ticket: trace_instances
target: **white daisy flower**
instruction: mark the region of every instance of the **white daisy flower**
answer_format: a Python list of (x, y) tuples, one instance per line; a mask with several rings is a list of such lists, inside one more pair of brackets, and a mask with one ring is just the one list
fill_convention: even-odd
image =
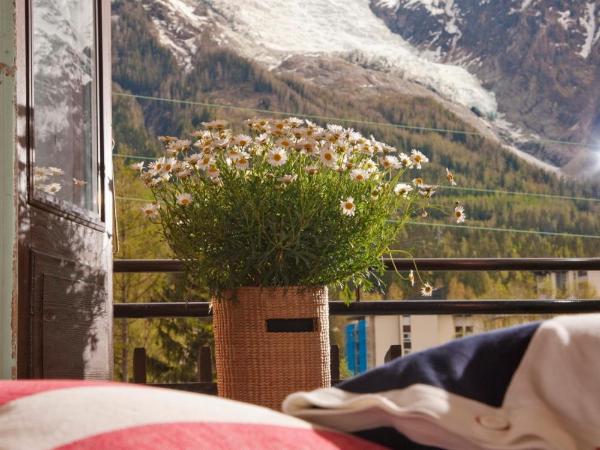
[(297, 127), (301, 126), (303, 124), (303, 120), (299, 118), (295, 117), (290, 117), (284, 120), (286, 120), (286, 121), (290, 126)]
[(413, 184), (418, 187), (424, 185), (424, 180), (421, 178), (414, 178), (412, 181)]
[(268, 161), (271, 166), (281, 166), (287, 162), (288, 156), (286, 152), (283, 148), (277, 147), (269, 151), (268, 156)]
[(249, 168), (249, 164), (250, 160), (249, 159), (249, 155), (245, 153), (241, 153), (239, 157), (235, 162), (235, 167), (239, 170), (246, 170)]
[(247, 125), (253, 130), (257, 131), (264, 130), (267, 125), (268, 125), (268, 120), (264, 119), (252, 118), (254, 119), (250, 119), (246, 120)]
[(454, 210), (454, 214), (456, 219), (456, 223), (462, 223), (465, 221), (466, 217), (463, 206), (457, 205)]
[(168, 173), (164, 173), (157, 176), (156, 176), (151, 180), (150, 185), (152, 186), (156, 186), (166, 181), (169, 181), (171, 175)]
[(267, 142), (269, 138), (269, 136), (267, 133), (263, 133), (261, 134), (255, 138), (255, 143), (258, 144), (263, 144)]
[(325, 130), (321, 127), (316, 127), (314, 128), (308, 128), (307, 131), (307, 136), (311, 137), (316, 140), (320, 140), (324, 138), (325, 134)]
[(421, 164), (423, 164), (429, 162), (429, 159), (421, 152), (415, 149), (411, 149), (411, 155), (410, 157), (412, 161), (415, 168), (417, 169), (421, 169)]
[(178, 140), (178, 138), (177, 137), (169, 136), (160, 136), (159, 135), (158, 140), (165, 144), (169, 144), (171, 142)]
[(361, 140), (362, 139), (362, 135), (358, 132), (357, 132), (353, 130), (348, 133), (347, 142), (352, 145), (357, 145)]
[(343, 200), (340, 201), (340, 204), (342, 211), (343, 214), (349, 216), (353, 216), (355, 215), (356, 205), (355, 205), (353, 197), (348, 197), (347, 199)]
[(144, 168), (144, 162), (139, 162), (137, 163), (131, 164), (131, 168), (137, 171), (142, 171)]
[(394, 193), (405, 198), (408, 198), (408, 194), (412, 191), (413, 191), (413, 187), (411, 185), (404, 183), (398, 183), (394, 188)]
[(373, 138), (371, 135), (370, 144), (373, 150), (373, 152), (379, 153), (383, 153), (383, 144)]
[(433, 289), (432, 287), (428, 282), (424, 283), (420, 291), (422, 296), (430, 297), (432, 295), (433, 291)]
[(148, 186), (153, 177), (152, 173), (148, 172), (142, 172), (140, 175), (141, 180)]
[(221, 130), (225, 128), (227, 124), (227, 122), (223, 120), (213, 120), (215, 121), (207, 122), (203, 122), (203, 126), (209, 130)]
[(192, 175), (192, 171), (188, 168), (182, 168), (175, 173), (175, 176), (181, 179), (185, 179), (190, 177)]
[(150, 173), (155, 174), (162, 172), (166, 158), (162, 157), (150, 163), (149, 168)]
[(447, 168), (446, 169), (446, 177), (452, 186), (456, 186), (457, 184), (454, 177), (453, 173)]
[(377, 200), (380, 196), (382, 192), (382, 188), (379, 186), (378, 185), (371, 193), (371, 197), (373, 200)]
[(205, 170), (206, 170), (211, 166), (215, 164), (215, 159), (210, 155), (204, 155), (199, 159), (197, 164), (200, 169)]
[(278, 178), (278, 181), (283, 183), (285, 184), (289, 184), (293, 182), (297, 179), (297, 175), (295, 175), (287, 174), (283, 176)]
[(62, 189), (62, 185), (59, 183), (51, 183), (49, 184), (40, 186), (40, 189), (45, 192), (50, 194), (54, 194), (58, 192)]
[(369, 172), (363, 169), (353, 169), (350, 173), (351, 178), (355, 181), (360, 182), (367, 180), (369, 177)]
[(305, 170), (309, 175), (313, 175), (316, 174), (319, 170), (318, 166), (312, 165), (311, 166), (307, 166), (306, 165)]
[(380, 164), (387, 170), (400, 168), (400, 164), (397, 157), (389, 155), (385, 155), (384, 157), (380, 158)]
[(409, 169), (413, 167), (413, 162), (410, 157), (406, 154), (405, 153), (400, 153), (399, 156), (398, 155), (401, 167)]
[(374, 154), (375, 150), (368, 141), (365, 142), (358, 145), (358, 151), (365, 154), (372, 156)]
[(231, 148), (227, 150), (226, 154), (227, 158), (233, 160), (231, 161), (235, 161), (240, 157), (241, 153), (237, 148)]
[(167, 148), (166, 150), (169, 155), (174, 156), (181, 152), (187, 151), (191, 145), (191, 141), (187, 140), (177, 140), (168, 143)]
[(294, 128), (289, 132), (298, 140), (299, 140), (303, 138), (305, 134), (305, 130), (301, 128)]
[(196, 167), (201, 159), (203, 158), (203, 155), (197, 154), (193, 154), (186, 158), (185, 161), (192, 167)]
[(191, 136), (196, 137), (194, 138), (200, 139), (211, 135), (209, 130), (196, 130), (191, 133)]
[(342, 141), (343, 133), (333, 132), (330, 131), (325, 133), (325, 140), (332, 144), (334, 144), (338, 143)]
[(219, 177), (220, 173), (220, 171), (216, 165), (215, 164), (211, 164), (206, 170), (206, 173), (209, 177), (214, 179), (215, 178)]
[(230, 143), (230, 139), (229, 137), (226, 137), (216, 140), (212, 143), (212, 147), (215, 149), (223, 149), (227, 147)]
[(364, 170), (370, 173), (373, 173), (377, 171), (378, 167), (376, 163), (370, 159), (368, 159), (362, 163), (362, 166)]
[(316, 151), (318, 143), (314, 139), (310, 138), (306, 138), (299, 141), (298, 140), (297, 147), (298, 147), (302, 150), (308, 154), (314, 154)]
[(272, 129), (272, 134), (275, 135), (282, 135), (281, 133), (288, 130), (290, 128), (289, 127), (288, 123), (284, 120), (274, 120), (272, 123), (273, 131)]
[(287, 137), (282, 137), (277, 141), (275, 145), (276, 145), (283, 148), (288, 149), (292, 147), (293, 147), (294, 143), (293, 144), (292, 140)]
[(321, 151), (320, 158), (323, 164), (327, 166), (328, 167), (333, 168), (337, 167), (337, 156), (336, 154), (331, 147), (332, 146), (325, 146)]
[(236, 145), (237, 145), (241, 147), (244, 147), (250, 143), (251, 143), (252, 139), (249, 135), (240, 134), (235, 137), (233, 141), (235, 146)]
[(177, 160), (173, 158), (169, 158), (165, 160), (161, 170), (164, 173), (169, 173), (175, 168), (177, 164)]
[(48, 167), (47, 170), (48, 175), (53, 176), (63, 175), (64, 173), (63, 169), (50, 166), (52, 167)]
[(182, 206), (189, 206), (192, 202), (192, 195), (189, 193), (181, 193), (176, 196), (177, 205), (178, 204)]
[(151, 203), (144, 205), (141, 209), (144, 215), (149, 218), (157, 218), (159, 214), (158, 213), (159, 208), (160, 208), (159, 204), (154, 203)]
[(34, 175), (38, 180), (42, 181), (50, 176), (50, 173), (46, 167), (35, 167), (34, 170)]
[(425, 197), (426, 198), (431, 198), (435, 193), (438, 186), (434, 185), (421, 185), (419, 188), (419, 194)]

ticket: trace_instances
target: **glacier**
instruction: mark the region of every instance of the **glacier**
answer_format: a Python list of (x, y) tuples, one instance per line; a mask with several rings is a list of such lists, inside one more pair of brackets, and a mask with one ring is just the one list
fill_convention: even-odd
[[(383, 21), (374, 15), (369, 6), (369, 0), (252, 0), (240, 2), (236, 0), (154, 0), (167, 6), (172, 11), (180, 10), (179, 19), (192, 21), (190, 11), (207, 16), (196, 18), (196, 22), (217, 24), (216, 29), (212, 29), (213, 39), (224, 42), (245, 56), (262, 63), (273, 69), (289, 57), (298, 55), (338, 57), (365, 67), (390, 73), (404, 79), (422, 84), (449, 100), (470, 108), (475, 108), (490, 119), (497, 115), (497, 103), (494, 93), (486, 90), (475, 76), (462, 67), (435, 62), (425, 53), (421, 53), (401, 37), (389, 30)], [(164, 28), (174, 24), (156, 23)]]

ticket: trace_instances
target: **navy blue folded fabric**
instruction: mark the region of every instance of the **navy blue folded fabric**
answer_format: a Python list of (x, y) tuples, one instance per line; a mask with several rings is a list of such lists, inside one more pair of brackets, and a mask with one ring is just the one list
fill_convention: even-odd
[(321, 425), (353, 433), (388, 447), (412, 450), (433, 449), (467, 450), (474, 449), (505, 450), (571, 450), (600, 448), (600, 314), (564, 317), (485, 333), (453, 341), (444, 345), (397, 359), (344, 382), (335, 387), (292, 394), (283, 404), (283, 411)]
[(455, 394), (495, 406), (501, 406), (507, 388), (540, 322), (490, 332), (458, 339), (441, 346), (425, 351), (414, 353), (392, 361), (339, 384), (337, 388), (354, 393), (365, 393), (401, 389), (417, 383), (438, 387)]

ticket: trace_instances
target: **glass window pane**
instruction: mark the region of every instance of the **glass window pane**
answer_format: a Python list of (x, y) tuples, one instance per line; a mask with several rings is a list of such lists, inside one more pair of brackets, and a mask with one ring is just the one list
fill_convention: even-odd
[(94, 122), (95, 99), (94, 90), (95, 63), (94, 14), (94, 2), (89, 0), (32, 0), (32, 9), (33, 126), (34, 146), (35, 151), (33, 179), (35, 194), (43, 196), (49, 196), (54, 200), (68, 202), (80, 208), (97, 211), (97, 164)]

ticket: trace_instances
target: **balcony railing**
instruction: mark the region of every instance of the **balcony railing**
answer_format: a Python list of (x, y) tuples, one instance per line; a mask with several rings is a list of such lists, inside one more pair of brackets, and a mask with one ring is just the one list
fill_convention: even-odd
[[(361, 293), (357, 290), (355, 302), (348, 304), (338, 301), (330, 301), (330, 315), (355, 316), (378, 315), (432, 315), (447, 314), (451, 315), (484, 314), (563, 314), (593, 312), (600, 312), (600, 299), (540, 300), (403, 300), (361, 301)], [(422, 258), (414, 260), (404, 259), (384, 259), (388, 270), (407, 271), (416, 267), (421, 271), (525, 271), (548, 272), (571, 271), (600, 271), (600, 258), (445, 258), (441, 259)], [(172, 317), (188, 317), (207, 318), (212, 314), (207, 299), (200, 301), (121, 303), (114, 303), (114, 317), (121, 319)], [(157, 384), (158, 386), (211, 394), (216, 394), (216, 385), (212, 381), (212, 365), (210, 348), (202, 347), (198, 354), (197, 381), (185, 383)], [(114, 273), (164, 273), (181, 272), (184, 266), (178, 260), (115, 260)], [(144, 348), (136, 348), (134, 352), (134, 382), (146, 384), (146, 353)], [(334, 345), (331, 349), (331, 374), (334, 385), (339, 381), (340, 371), (339, 349)], [(402, 351), (400, 345), (392, 345), (386, 355), (386, 361), (401, 355)]]
[[(513, 300), (390, 300), (361, 302), (361, 293), (357, 290), (356, 301), (348, 305), (338, 301), (330, 301), (330, 315), (401, 315), (414, 314), (427, 315), (450, 314), (557, 314), (595, 312), (600, 312), (600, 299), (540, 300), (535, 299)], [(408, 271), (416, 266), (421, 271), (528, 271), (545, 272), (568, 271), (600, 271), (600, 258), (419, 258), (414, 260), (408, 259), (384, 259), (388, 270)], [(159, 303), (153, 302), (129, 303), (115, 303), (114, 308), (114, 318), (194, 317), (210, 317), (209, 301), (205, 301)], [(183, 266), (179, 260), (115, 260), (114, 265), (114, 273), (167, 272), (182, 272)]]

